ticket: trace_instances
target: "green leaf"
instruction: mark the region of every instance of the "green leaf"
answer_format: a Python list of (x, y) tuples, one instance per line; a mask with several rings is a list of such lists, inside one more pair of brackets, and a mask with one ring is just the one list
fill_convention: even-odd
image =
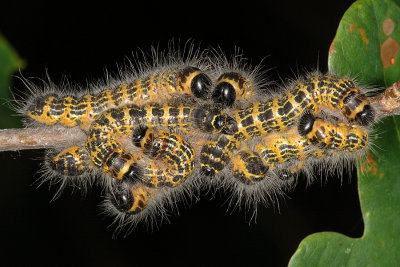
[(400, 0), (361, 0), (355, 2), (346, 12), (341, 21), (329, 52), (329, 69), (340, 74), (358, 78), (362, 83), (374, 85), (389, 85), (397, 81), (400, 73)]
[(10, 108), (9, 104), (8, 104), (11, 100), (10, 88), (11, 76), (14, 72), (18, 70), (24, 66), (24, 62), (19, 57), (15, 51), (10, 45), (4, 37), (0, 33), (0, 128), (19, 127), (21, 124), (15, 113)]
[(290, 261), (289, 266), (397, 266), (400, 262), (400, 180), (400, 133), (398, 126), (400, 126), (400, 116), (387, 118), (376, 126), (376, 131), (379, 135), (379, 146), (374, 154), (370, 153), (364, 161), (359, 164), (358, 175), (359, 193), (365, 228), (362, 238), (350, 238), (339, 233), (327, 232), (319, 233), (308, 236), (301, 243), (298, 249)]
[[(358, 187), (365, 228), (362, 238), (351, 238), (338, 233), (328, 232), (313, 234), (304, 239), (290, 261), (289, 266), (397, 266), (400, 262), (400, 138), (400, 116), (386, 118), (374, 127), (374, 131), (377, 135), (373, 148), (362, 161), (358, 163)], [(358, 0), (345, 12), (329, 52), (329, 70), (343, 76), (357, 77), (359, 81), (369, 84), (388, 87), (400, 79), (400, 58), (399, 54), (400, 32), (400, 9), (399, 0), (387, 1)]]

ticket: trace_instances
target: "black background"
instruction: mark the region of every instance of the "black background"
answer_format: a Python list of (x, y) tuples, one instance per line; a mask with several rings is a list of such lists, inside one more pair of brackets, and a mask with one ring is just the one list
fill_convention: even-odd
[[(287, 193), (287, 197), (279, 202), (279, 207), (259, 207), (256, 224), (248, 224), (249, 213), (243, 212), (226, 213), (227, 206), (223, 204), (227, 196), (222, 193), (211, 199), (207, 196), (189, 208), (180, 207), (180, 216), (173, 216), (157, 230), (149, 231), (142, 226), (125, 239), (112, 239), (111, 220), (100, 215), (98, 204), (101, 200), (100, 191), (91, 189), (85, 198), (65, 192), (58, 200), (48, 203), (56, 191), (43, 186), (37, 189), (32, 183), (39, 177), (37, 173), (43, 151), (0, 152), (0, 207), (1, 265), (132, 266), (162, 264), (168, 266), (285, 266), (303, 238), (312, 233), (320, 231), (337, 231), (354, 237), (362, 234), (363, 227), (357, 193), (355, 174), (344, 173), (342, 180), (335, 177), (322, 177), (308, 188), (302, 180), (295, 190)], [(121, 64), (139, 47), (148, 52), (151, 45), (165, 47), (172, 38), (185, 41), (191, 38), (205, 46), (219, 46), (229, 54), (238, 45), (255, 64), (267, 56), (264, 63), (272, 80), (290, 77), (318, 67), (322, 71), (327, 71), (327, 53), (341, 17), (352, 1), (311, 1), (239, 2), (195, 1), (183, 3), (172, 3), (168, 1), (133, 1), (128, 5), (112, 1), (90, 5), (55, 1), (51, 4), (37, 2), (9, 4), (6, 8), (1, 7), (0, 31), (16, 49), (28, 65), (22, 72), (23, 76), (44, 78), (46, 69), (53, 81), (59, 83), (65, 74), (73, 82), (83, 83), (104, 77), (105, 66), (112, 73), (117, 71), (117, 63)], [(15, 80), (14, 87), (22, 90), (22, 85)]]

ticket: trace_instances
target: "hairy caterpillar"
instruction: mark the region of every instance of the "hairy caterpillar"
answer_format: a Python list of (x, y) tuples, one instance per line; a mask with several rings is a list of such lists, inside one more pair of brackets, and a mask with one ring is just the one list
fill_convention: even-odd
[[(291, 89), (287, 90), (282, 97), (273, 97), (263, 102), (257, 101), (244, 108), (233, 110), (233, 116), (237, 125), (237, 129), (232, 137), (221, 137), (216, 141), (212, 141), (203, 148), (204, 155), (209, 154), (218, 153), (222, 150), (222, 155), (230, 158), (231, 150), (239, 146), (238, 142), (251, 140), (252, 138), (265, 136), (272, 132), (283, 132), (293, 125), (304, 112), (310, 112), (317, 115), (320, 110), (326, 109), (336, 112), (338, 116), (344, 116), (350, 123), (355, 122), (361, 125), (369, 125), (374, 119), (374, 111), (371, 107), (367, 98), (361, 90), (357, 88), (351, 80), (346, 78), (341, 78), (331, 75), (316, 75), (299, 82)], [(229, 160), (223, 160), (219, 157), (210, 156), (218, 160), (207, 160), (205, 156), (202, 165), (203, 173), (207, 175), (214, 175), (221, 171), (229, 162)], [(225, 143), (238, 143), (234, 145), (225, 145)]]
[(134, 129), (137, 127), (145, 126), (150, 128), (159, 127), (163, 127), (173, 132), (180, 131), (189, 135), (190, 131), (202, 130), (207, 133), (217, 133), (219, 132), (228, 133), (232, 124), (232, 120), (218, 109), (207, 105), (194, 108), (184, 105), (173, 105), (166, 103), (162, 106), (150, 104), (140, 107), (134, 105), (129, 105), (119, 109), (111, 109), (103, 114), (91, 125), (86, 146), (90, 154), (91, 160), (95, 166), (102, 167), (105, 172), (110, 174), (112, 177), (121, 179), (124, 176), (129, 176), (129, 167), (126, 172), (118, 175), (112, 175), (106, 165), (113, 165), (112, 161), (119, 162), (115, 157), (124, 157), (131, 159), (131, 155), (120, 153), (118, 155), (112, 152), (121, 148), (121, 143), (117, 140), (117, 136), (131, 135)]
[(349, 125), (345, 123), (334, 124), (319, 118), (315, 119), (311, 118), (306, 114), (300, 121), (313, 120), (313, 126), (303, 138), (295, 129), (279, 134), (271, 134), (262, 139), (256, 146), (253, 152), (244, 150), (238, 152), (233, 159), (232, 175), (247, 184), (259, 181), (266, 178), (267, 170), (273, 170), (280, 167), (279, 165), (290, 162), (289, 172), (294, 173), (306, 164), (305, 161), (312, 159), (322, 159), (325, 155), (329, 155), (333, 150), (341, 152), (352, 152), (361, 151), (365, 149), (368, 143), (369, 136), (367, 130), (356, 125)]
[[(136, 223), (158, 212), (165, 215), (164, 203), (172, 202), (186, 193), (190, 195), (201, 187), (222, 186), (233, 192), (232, 196), (253, 205), (263, 200), (272, 199), (294, 185), (296, 180), (290, 178), (303, 170), (309, 174), (314, 167), (342, 160), (353, 159), (365, 150), (369, 142), (369, 125), (375, 121), (375, 110), (363, 92), (348, 78), (320, 74), (309, 76), (291, 85), (281, 95), (262, 94), (260, 87), (262, 77), (256, 73), (233, 68), (233, 63), (220, 66), (222, 59), (199, 52), (204, 58), (198, 62), (214, 62), (209, 66), (201, 68), (175, 65), (173, 70), (167, 74), (156, 69), (144, 78), (135, 80), (137, 88), (129, 93), (122, 82), (114, 90), (106, 89), (95, 95), (74, 98), (70, 95), (55, 97), (51, 94), (26, 104), (24, 111), (29, 118), (46, 125), (59, 123), (65, 127), (81, 127), (87, 134), (87, 140), (55, 152), (47, 166), (52, 171), (49, 175), (61, 174), (63, 180), (83, 178), (100, 174), (98, 180), (105, 181), (107, 198), (104, 206), (121, 221)], [(162, 92), (157, 98), (152, 98), (147, 93), (137, 98), (137, 91), (156, 84)], [(185, 89), (176, 83), (177, 77), (187, 77), (178, 81), (191, 83)], [(99, 109), (88, 117), (89, 106)], [(154, 79), (168, 80), (162, 83), (155, 83)], [(97, 101), (85, 101), (89, 98), (102, 99)], [(46, 118), (48, 110), (51, 116)]]
[(136, 70), (133, 65), (117, 79), (107, 78), (107, 82), (90, 85), (88, 90), (77, 93), (73, 93), (70, 86), (56, 90), (50, 88), (51, 84), (43, 92), (28, 81), (25, 81), (32, 92), (32, 96), (24, 102), (19, 103), (18, 111), (28, 118), (28, 122), (35, 122), (47, 125), (54, 125), (58, 123), (66, 127), (78, 126), (83, 129), (87, 130), (94, 118), (105, 110), (131, 104), (143, 104), (151, 102), (161, 102), (179, 96), (193, 97), (203, 99), (208, 98), (211, 85), (211, 81), (207, 72), (207, 65), (205, 52), (195, 48), (190, 42), (182, 51), (171, 49), (166, 53), (153, 49), (151, 59), (146, 56), (136, 58), (142, 63), (137, 65)]
[(135, 80), (127, 84), (121, 84), (113, 89), (107, 89), (96, 95), (88, 94), (77, 99), (72, 96), (67, 96), (60, 99), (56, 96), (46, 96), (45, 98), (36, 100), (33, 105), (27, 107), (27, 116), (42, 124), (52, 125), (59, 123), (64, 126), (69, 127), (77, 126), (86, 129), (93, 119), (105, 110), (134, 103), (141, 104), (147, 102), (156, 102), (161, 99), (169, 99), (176, 94), (191, 95), (201, 98), (207, 97), (208, 92), (211, 81), (200, 69), (193, 67), (186, 67), (186, 68), (153, 74), (143, 79)]

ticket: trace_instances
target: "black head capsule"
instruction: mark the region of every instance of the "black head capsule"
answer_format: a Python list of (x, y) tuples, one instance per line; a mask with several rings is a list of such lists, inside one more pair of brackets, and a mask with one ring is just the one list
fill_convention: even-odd
[(361, 125), (366, 126), (373, 122), (375, 116), (375, 112), (371, 106), (370, 106), (368, 98), (361, 92), (357, 89), (353, 89), (343, 100), (344, 105), (344, 113), (346, 117), (350, 118), (351, 121), (355, 121)]
[(215, 116), (213, 121), (212, 124), (214, 128), (215, 129), (219, 132), (226, 124), (226, 119), (227, 119), (226, 115), (218, 115), (216, 116)]
[(195, 97), (203, 99), (205, 99), (207, 98), (212, 84), (211, 80), (207, 75), (203, 73), (199, 73), (199, 74), (195, 76), (192, 80), (191, 85), (191, 91)]
[(305, 136), (306, 135), (312, 130), (314, 123), (315, 119), (313, 115), (311, 113), (307, 112), (300, 118), (300, 120), (298, 126), (298, 131), (301, 136)]
[(141, 180), (141, 178), (143, 175), (143, 170), (135, 163), (134, 163), (130, 165), (128, 171), (123, 175), (122, 179), (131, 183), (135, 183)]
[(375, 111), (373, 109), (370, 105), (365, 105), (362, 111), (356, 114), (356, 120), (360, 125), (367, 126), (373, 122), (374, 120), (375, 115)]
[(228, 117), (226, 121), (226, 125), (221, 132), (222, 133), (228, 135), (232, 135), (238, 131), (238, 128), (236, 120), (229, 116)]
[(130, 210), (134, 204), (134, 197), (131, 191), (126, 183), (122, 182), (116, 182), (113, 186), (109, 195), (110, 200), (113, 206), (118, 210), (125, 213), (129, 211), (131, 211)]
[(228, 117), (220, 108), (209, 105), (204, 105), (194, 110), (193, 114), (193, 118), (195, 122), (197, 127), (204, 132), (209, 133), (218, 133), (225, 129), (227, 122)]
[(231, 84), (227, 82), (222, 82), (218, 84), (217, 85), (212, 95), (212, 99), (217, 103), (219, 103), (225, 106), (232, 106), (236, 98), (236, 93), (235, 89), (232, 84)]
[(207, 99), (212, 84), (211, 79), (198, 68), (189, 66), (184, 68), (179, 72), (177, 74), (177, 83), (185, 93), (189, 93), (189, 91), (197, 98)]
[(138, 126), (133, 132), (132, 137), (132, 141), (135, 146), (139, 147), (141, 146), (141, 142), (142, 140), (145, 136), (148, 129), (148, 127), (146, 126)]

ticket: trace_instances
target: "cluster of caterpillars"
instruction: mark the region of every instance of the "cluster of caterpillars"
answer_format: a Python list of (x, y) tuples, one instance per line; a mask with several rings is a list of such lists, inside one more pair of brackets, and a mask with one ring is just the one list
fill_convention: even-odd
[(308, 172), (315, 167), (355, 158), (363, 153), (369, 146), (370, 127), (375, 121), (375, 110), (365, 93), (350, 79), (333, 75), (313, 74), (290, 84), (273, 94), (261, 89), (263, 77), (255, 71), (248, 71), (235, 61), (231, 61), (217, 56), (210, 56), (205, 53), (196, 53), (196, 59), (179, 60), (167, 58), (157, 66), (122, 81), (116, 81), (95, 91), (80, 94), (44, 93), (27, 101), (22, 111), (37, 127), (59, 125), (66, 127), (78, 127), (88, 136), (84, 143), (74, 144), (60, 151), (51, 151), (46, 158), (46, 170), (49, 175), (61, 177), (63, 182), (74, 181), (81, 183), (100, 181), (106, 188), (106, 208), (126, 223), (135, 223), (162, 210), (163, 201), (182, 191), (186, 192), (203, 185), (229, 188), (236, 197), (251, 202), (271, 198), (293, 184), (293, 176), (302, 171)]

